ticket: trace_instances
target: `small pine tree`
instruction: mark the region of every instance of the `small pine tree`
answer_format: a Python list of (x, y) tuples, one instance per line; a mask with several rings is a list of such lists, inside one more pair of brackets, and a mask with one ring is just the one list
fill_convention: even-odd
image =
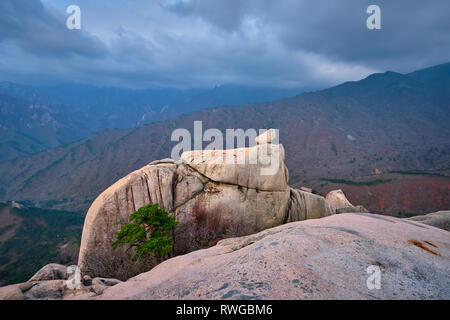
[(130, 223), (122, 226), (120, 231), (117, 235), (117, 239), (111, 244), (114, 249), (125, 244), (130, 244), (130, 248), (135, 247), (136, 249), (133, 261), (140, 259), (148, 254), (153, 254), (158, 258), (162, 258), (168, 254), (173, 252), (173, 232), (178, 223), (174, 217), (169, 215), (164, 209), (159, 208), (158, 204), (150, 204), (140, 208), (130, 215)]

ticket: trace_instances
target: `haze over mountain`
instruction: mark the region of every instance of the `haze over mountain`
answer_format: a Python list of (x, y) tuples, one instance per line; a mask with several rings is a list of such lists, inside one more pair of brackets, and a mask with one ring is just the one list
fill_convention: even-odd
[(183, 90), (166, 88), (158, 89), (135, 90), (111, 87), (99, 88), (94, 86), (69, 84), (47, 87), (27, 86), (6, 82), (2, 82), (0, 88), (0, 162), (13, 159), (19, 156), (29, 155), (43, 150), (72, 142), (91, 135), (104, 129), (117, 128), (121, 129), (134, 127), (153, 122), (169, 119), (177, 115), (191, 113), (205, 108), (226, 105), (241, 105), (253, 102), (263, 102), (290, 96), (303, 91), (298, 89), (258, 88), (228, 85), (218, 86), (212, 89), (199, 89)]
[(268, 103), (250, 104), (244, 107), (224, 107), (211, 109), (161, 122), (148, 124), (134, 129), (104, 131), (94, 136), (68, 145), (45, 151), (35, 155), (0, 164), (0, 200), (29, 200), (46, 207), (85, 211), (96, 196), (107, 187), (121, 177), (153, 160), (168, 157), (175, 142), (170, 141), (172, 130), (179, 128), (193, 129), (193, 120), (203, 120), (203, 129), (217, 128), (223, 131), (227, 128), (280, 128), (280, 142), (285, 145), (292, 186), (309, 185), (321, 192), (333, 187), (342, 187), (353, 201), (363, 204), (371, 211), (395, 214), (419, 213), (435, 211), (450, 207), (450, 126), (450, 62), (441, 65), (407, 74), (388, 72), (372, 75), (358, 82), (348, 82), (329, 89), (303, 94), (290, 98)]

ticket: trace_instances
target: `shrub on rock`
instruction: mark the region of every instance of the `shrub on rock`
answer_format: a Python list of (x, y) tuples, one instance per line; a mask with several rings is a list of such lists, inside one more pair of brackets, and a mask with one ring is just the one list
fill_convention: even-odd
[(158, 204), (150, 204), (140, 208), (130, 215), (130, 223), (122, 226), (120, 231), (117, 235), (117, 240), (112, 243), (114, 249), (122, 245), (129, 244), (131, 248), (135, 247), (135, 253), (133, 257), (133, 262), (149, 254), (153, 254), (158, 257), (162, 258), (173, 252), (173, 232), (178, 223), (174, 217), (169, 215), (164, 209), (159, 208)]

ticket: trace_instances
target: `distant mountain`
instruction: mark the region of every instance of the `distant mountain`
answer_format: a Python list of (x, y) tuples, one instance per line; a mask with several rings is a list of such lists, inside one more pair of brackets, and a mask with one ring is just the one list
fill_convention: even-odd
[(269, 101), (294, 95), (302, 91), (297, 89), (255, 88), (236, 86), (221, 86), (211, 89), (196, 89), (190, 90), (162, 89), (135, 90), (109, 87), (105, 88), (83, 85), (62, 85), (50, 87), (39, 87), (19, 85), (3, 81), (0, 86), (0, 162), (13, 159), (20, 156), (30, 155), (43, 150), (72, 142), (91, 135), (104, 129), (129, 128), (172, 118), (177, 115), (195, 112), (206, 108), (227, 105), (241, 105), (253, 102)]
[(92, 135), (95, 131), (91, 129), (76, 115), (69, 110), (65, 110), (58, 105), (49, 105), (38, 102), (31, 102), (22, 98), (0, 93), (0, 161), (2, 161), (20, 156), (32, 154), (49, 148), (58, 146), (62, 144), (66, 144), (87, 136)]
[(303, 94), (291, 98), (260, 104), (253, 103), (243, 107), (225, 107), (210, 109), (133, 129), (123, 130), (110, 130), (66, 146), (54, 148), (35, 155), (0, 164), (0, 200), (29, 200), (41, 206), (71, 210), (86, 210), (97, 195), (118, 179), (153, 160), (168, 157), (175, 143), (170, 141), (171, 132), (177, 128), (193, 129), (193, 120), (202, 120), (204, 129), (217, 128), (223, 131), (227, 128), (280, 128), (280, 140), (285, 148), (292, 187), (309, 186), (321, 193), (331, 188), (342, 188), (351, 201), (363, 205), (373, 212), (380, 212), (396, 215), (404, 215), (430, 212), (450, 208), (450, 63), (407, 74), (389, 72), (372, 75), (360, 81), (345, 83), (329, 89)]

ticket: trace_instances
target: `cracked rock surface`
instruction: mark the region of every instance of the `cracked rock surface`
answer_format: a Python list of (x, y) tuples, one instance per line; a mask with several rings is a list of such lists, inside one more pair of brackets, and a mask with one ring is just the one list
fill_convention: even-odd
[[(289, 299), (450, 299), (450, 232), (424, 224), (396, 218), (364, 213), (344, 213), (323, 218), (290, 223), (247, 236), (222, 240), (216, 246), (166, 260), (148, 272), (139, 275), (115, 286), (104, 290), (103, 294), (93, 297), (82, 295), (72, 297), (78, 299)], [(380, 270), (380, 289), (369, 289), (367, 283), (371, 274), (367, 270), (370, 265)]]

